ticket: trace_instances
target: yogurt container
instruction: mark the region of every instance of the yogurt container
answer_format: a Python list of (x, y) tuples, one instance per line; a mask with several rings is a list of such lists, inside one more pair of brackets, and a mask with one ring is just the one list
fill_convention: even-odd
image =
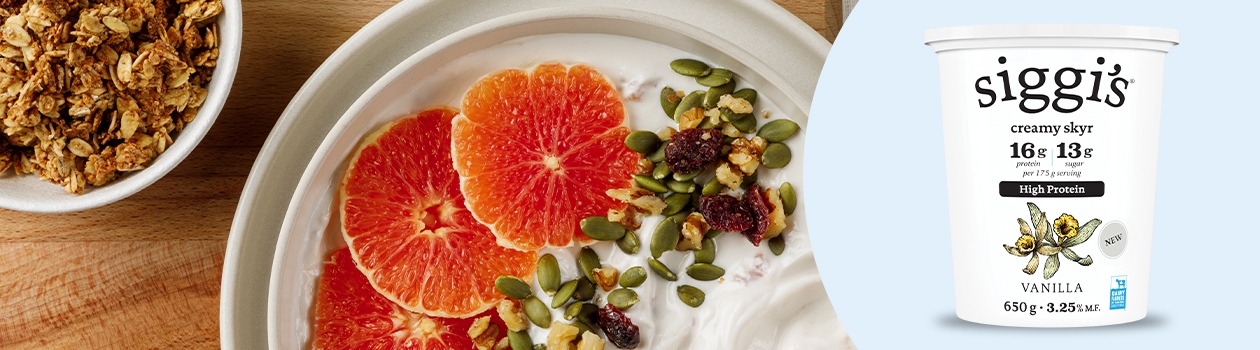
[(957, 316), (966, 321), (994, 325), (1028, 327), (1078, 327), (1117, 324), (1140, 320), (1147, 315), (1157, 152), (1165, 55), (1179, 41), (1177, 30), (1113, 25), (993, 25), (929, 29), (924, 42), (938, 53)]

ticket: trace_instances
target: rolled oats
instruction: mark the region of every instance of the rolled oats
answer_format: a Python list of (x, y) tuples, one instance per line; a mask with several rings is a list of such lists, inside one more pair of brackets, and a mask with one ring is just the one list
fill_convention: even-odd
[(107, 1), (34, 0), (22, 2), (0, 1), (0, 98), (0, 125), (4, 138), (0, 140), (0, 174), (11, 167), (18, 175), (37, 174), (40, 178), (64, 187), (68, 193), (81, 194), (87, 186), (102, 186), (118, 178), (123, 172), (140, 170), (167, 148), (187, 123), (192, 121), (207, 95), (205, 87), (210, 80), (218, 57), (218, 28), (214, 21), (223, 10), (222, 0), (129, 0)]

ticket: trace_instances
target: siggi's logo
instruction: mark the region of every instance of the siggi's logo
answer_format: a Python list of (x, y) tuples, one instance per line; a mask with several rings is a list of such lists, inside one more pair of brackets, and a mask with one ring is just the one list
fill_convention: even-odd
[[(1125, 101), (1124, 92), (1132, 81), (1119, 76), (1122, 69), (1121, 64), (1114, 64), (1108, 73), (1104, 66), (1094, 70), (1066, 67), (1056, 70), (1053, 75), (1053, 86), (1046, 86), (1051, 68), (1030, 67), (1019, 71), (1015, 81), (1020, 89), (1018, 98), (1013, 92), (1010, 70), (1003, 70), (996, 74), (1000, 81), (995, 83), (991, 76), (982, 76), (975, 81), (975, 91), (982, 96), (977, 100), (981, 108), (991, 107), (1000, 101), (1019, 101), (1019, 110), (1031, 114), (1040, 113), (1049, 107), (1061, 113), (1071, 113), (1081, 108), (1087, 101), (1100, 102), (1112, 107), (1121, 107)], [(1104, 82), (1104, 72), (1110, 79), (1108, 92), (1101, 92)], [(1053, 99), (1045, 92), (1038, 92), (1044, 88), (1053, 88)], [(1100, 67), (1106, 62), (1105, 57), (1098, 57), (1096, 61)], [(1007, 64), (1007, 59), (1004, 55), (998, 58), (998, 64)], [(1088, 97), (1083, 96), (1081, 89), (1089, 89)], [(1000, 100), (998, 96), (1000, 88), (1002, 96)], [(1088, 81), (1085, 87), (1080, 86)]]

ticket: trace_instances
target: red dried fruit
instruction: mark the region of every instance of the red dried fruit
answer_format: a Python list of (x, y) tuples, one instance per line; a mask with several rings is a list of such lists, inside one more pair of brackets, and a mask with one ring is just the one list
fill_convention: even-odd
[(754, 185), (744, 192), (743, 204), (747, 207), (751, 214), (753, 223), (751, 227), (742, 232), (755, 246), (759, 246), (766, 231), (771, 223), (770, 214), (772, 210), (769, 201), (760, 189), (758, 185)]
[(638, 326), (634, 325), (630, 319), (614, 306), (611, 304), (606, 304), (603, 308), (599, 309), (598, 316), (599, 327), (603, 330), (608, 340), (620, 349), (631, 349), (637, 347), (640, 343)]
[(671, 171), (675, 173), (689, 174), (703, 169), (719, 159), (723, 136), (720, 130), (712, 129), (687, 129), (678, 132), (673, 135), (665, 151), (666, 163)]
[(714, 229), (723, 231), (740, 232), (753, 227), (753, 217), (751, 212), (745, 203), (741, 202), (738, 198), (723, 194), (717, 195), (705, 196), (700, 197), (698, 205), (699, 211), (704, 217), (706, 222)]

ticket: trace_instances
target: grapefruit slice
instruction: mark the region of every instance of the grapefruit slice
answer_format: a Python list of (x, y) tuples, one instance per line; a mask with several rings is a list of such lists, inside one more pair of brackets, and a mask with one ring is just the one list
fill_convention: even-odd
[(533, 273), (536, 254), (504, 248), (496, 244), (495, 237), (465, 209), (457, 175), (450, 165), (450, 121), (458, 111), (448, 108), (432, 108), (386, 125), (365, 139), (346, 170), (340, 200), (343, 236), (359, 269), (380, 294), (408, 310), (441, 317), (465, 317), (479, 313), (505, 297), (494, 288), (494, 279), (503, 275), (513, 275), (529, 281)]
[(333, 252), (325, 263), (323, 275), (320, 279), (316, 297), (315, 336), (314, 345), (315, 349), (474, 349), (474, 341), (467, 331), (477, 318), (491, 316), (490, 322), (497, 331), (488, 331), (496, 342), (508, 333), (505, 325), (494, 310), (489, 310), (468, 319), (432, 317), (406, 310), (377, 293), (371, 286), (365, 276), (357, 270), (349, 249), (343, 248)]
[(534, 250), (549, 246), (562, 247), (570, 245), (575, 237), (585, 243), (591, 240), (580, 231), (578, 223), (584, 217), (606, 215), (609, 209), (624, 209), (626, 205), (607, 196), (606, 190), (630, 187), (630, 180), (636, 169), (638, 154), (623, 145), (629, 129), (623, 126), (625, 109), (615, 88), (601, 73), (586, 65), (567, 66), (557, 63), (545, 63), (530, 71), (507, 69), (483, 77), (470, 88), (463, 98), (463, 115), (455, 118), (452, 133), (455, 163), (469, 210), (497, 236), (499, 245), (525, 250)]

